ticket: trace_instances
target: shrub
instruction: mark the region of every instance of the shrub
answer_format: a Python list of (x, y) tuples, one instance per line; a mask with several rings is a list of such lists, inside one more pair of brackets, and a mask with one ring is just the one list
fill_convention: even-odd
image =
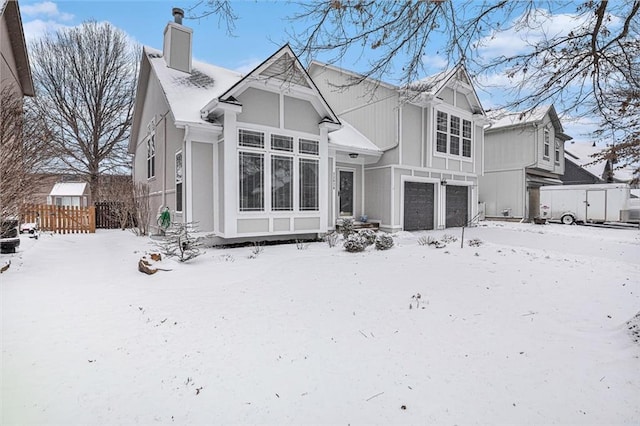
[(374, 244), (376, 240), (376, 232), (371, 229), (363, 229), (358, 232), (358, 234), (364, 239), (366, 246), (368, 246)]
[(337, 243), (339, 235), (337, 232), (333, 231), (325, 235), (325, 240), (331, 249), (332, 248), (337, 245)]
[(441, 238), (442, 242), (446, 243), (455, 242), (457, 241), (457, 237), (454, 236), (450, 234), (444, 234)]
[(381, 250), (386, 250), (391, 248), (394, 244), (393, 239), (390, 235), (386, 234), (382, 234), (378, 235), (375, 241), (375, 245), (376, 249)]
[(340, 232), (346, 240), (348, 236), (354, 233), (354, 223), (353, 219), (349, 218), (342, 219), (342, 223), (340, 227)]
[(344, 249), (349, 252), (361, 252), (365, 250), (366, 244), (365, 239), (360, 235), (356, 233), (351, 233), (346, 239), (343, 245)]
[(470, 246), (474, 247), (478, 247), (483, 244), (481, 240), (477, 238), (473, 239), (468, 240), (467, 244)]

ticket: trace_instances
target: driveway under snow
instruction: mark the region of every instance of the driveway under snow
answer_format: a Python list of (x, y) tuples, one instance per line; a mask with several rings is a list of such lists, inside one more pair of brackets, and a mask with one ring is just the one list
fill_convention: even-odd
[[(0, 276), (1, 316), (1, 424), (160, 424), (233, 423), (430, 424), (561, 423), (640, 424), (640, 344), (634, 342), (628, 323), (640, 310), (640, 231), (556, 225), (487, 223), (465, 230), (465, 239), (478, 238), (481, 246), (460, 248), (460, 229), (395, 235), (395, 248), (354, 254), (320, 243), (268, 246), (251, 260), (252, 248), (212, 249), (186, 265), (166, 259), (156, 265), (169, 270), (147, 276), (137, 271), (139, 257), (154, 249), (149, 240), (118, 230), (79, 235), (43, 235), (37, 240), (24, 237), (18, 254), (0, 256), (0, 266), (11, 260), (11, 267)], [(421, 237), (441, 238), (445, 233), (459, 238), (441, 249), (419, 244)]]

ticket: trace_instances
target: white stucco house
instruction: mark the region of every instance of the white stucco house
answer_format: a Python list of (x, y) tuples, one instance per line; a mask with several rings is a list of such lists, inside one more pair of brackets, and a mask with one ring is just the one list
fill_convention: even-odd
[(371, 79), (365, 79), (354, 72), (319, 62), (312, 62), (309, 67), (309, 73), (342, 123), (354, 128), (377, 148), (376, 155), (343, 156), (337, 153), (331, 172), (335, 177), (334, 188), (337, 218), (364, 215), (380, 222), (380, 228), (387, 231), (437, 229), (461, 226), (476, 217), (478, 210), (478, 180), (483, 171), (484, 127), (488, 122), (469, 76), (462, 65), (417, 82), (408, 87), (401, 87)]
[(543, 105), (526, 112), (514, 112), (496, 111), (489, 114), (493, 121), (485, 131), (485, 151), (484, 174), (480, 179), (480, 202), (484, 203), (486, 218), (534, 219), (539, 216), (539, 188), (543, 185), (560, 185), (565, 166), (565, 159), (564, 143), (572, 138), (564, 133), (564, 129), (553, 105)]
[(163, 51), (145, 46), (143, 50), (129, 150), (134, 156), (134, 181), (149, 184), (152, 211), (158, 211), (169, 206), (173, 221), (197, 222), (200, 230), (210, 232), (225, 242), (323, 234), (336, 225), (332, 198), (334, 177), (330, 174), (336, 158), (357, 155), (360, 160), (379, 157), (377, 148), (351, 127), (343, 126), (289, 46), (285, 45), (246, 75), (191, 59), (192, 30), (182, 24), (182, 10), (174, 9), (176, 19), (165, 26)]

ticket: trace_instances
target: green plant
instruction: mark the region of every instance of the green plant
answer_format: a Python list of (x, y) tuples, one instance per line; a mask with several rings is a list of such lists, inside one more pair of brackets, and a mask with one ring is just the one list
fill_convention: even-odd
[(349, 218), (344, 218), (346, 219), (342, 219), (342, 223), (340, 226), (340, 232), (345, 240), (348, 236), (354, 233), (354, 223), (353, 219)]
[(367, 247), (368, 246), (374, 244), (376, 239), (376, 232), (371, 229), (363, 229), (357, 232), (364, 240)]
[(379, 235), (378, 235), (375, 241), (375, 245), (376, 249), (381, 250), (386, 250), (392, 248), (394, 244), (393, 238), (389, 235), (384, 233)]
[(366, 243), (363, 237), (356, 233), (351, 233), (346, 239), (343, 245), (346, 251), (351, 252), (363, 252), (366, 247)]

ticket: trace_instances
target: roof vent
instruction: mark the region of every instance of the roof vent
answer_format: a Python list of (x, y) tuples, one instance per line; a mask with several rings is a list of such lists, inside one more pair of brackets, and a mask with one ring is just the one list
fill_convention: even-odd
[(172, 11), (172, 15), (173, 13), (175, 23), (182, 25), (182, 21), (184, 17), (184, 10), (180, 8), (173, 8)]

